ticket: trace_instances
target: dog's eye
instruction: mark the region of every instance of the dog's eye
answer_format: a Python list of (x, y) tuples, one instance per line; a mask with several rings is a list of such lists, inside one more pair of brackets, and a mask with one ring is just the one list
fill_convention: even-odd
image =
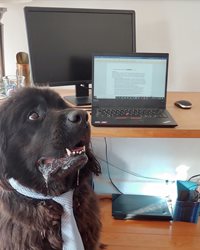
[(40, 117), (38, 113), (37, 112), (33, 112), (29, 114), (28, 119), (34, 121), (39, 119)]

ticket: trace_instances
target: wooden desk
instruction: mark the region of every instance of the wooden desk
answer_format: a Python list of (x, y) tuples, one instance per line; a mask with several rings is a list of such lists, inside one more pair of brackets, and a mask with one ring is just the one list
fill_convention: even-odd
[[(96, 127), (92, 126), (91, 132), (93, 137), (118, 137), (141, 138), (200, 138), (200, 92), (169, 92), (167, 95), (167, 109), (179, 125), (175, 128), (138, 128), (134, 127), (130, 128), (122, 128)], [(185, 99), (191, 101), (193, 105), (192, 109), (188, 110), (185, 110), (175, 107), (174, 102), (181, 99)], [(66, 95), (70, 95), (73, 91), (63, 87), (55, 88), (54, 89), (63, 96)]]
[(154, 221), (128, 220), (130, 221), (117, 220), (113, 219), (111, 215), (111, 199), (102, 199), (100, 202), (101, 208), (103, 229), (102, 231), (101, 242), (108, 245), (107, 250), (176, 250), (180, 249), (183, 250), (194, 250), (200, 248), (200, 222), (196, 224), (184, 222), (176, 222)]

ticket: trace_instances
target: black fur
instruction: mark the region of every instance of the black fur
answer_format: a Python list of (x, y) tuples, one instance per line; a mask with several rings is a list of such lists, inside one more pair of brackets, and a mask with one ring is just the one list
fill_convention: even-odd
[[(19, 194), (8, 184), (8, 178), (15, 178), (19, 183), (44, 195), (51, 195), (55, 196), (74, 188), (74, 203), (73, 208), (76, 221), (84, 244), (85, 250), (95, 250), (99, 248), (99, 240), (101, 225), (99, 218), (99, 213), (98, 202), (96, 197), (89, 182), (93, 173), (97, 175), (100, 173), (100, 167), (93, 154), (89, 146), (90, 140), (90, 127), (87, 118), (87, 112), (72, 109), (57, 93), (49, 89), (29, 88), (24, 88), (19, 91), (1, 105), (0, 110), (0, 224), (0, 250), (62, 250), (62, 240), (60, 232), (60, 223), (63, 210), (61, 206), (52, 200), (35, 200)], [(72, 151), (77, 148), (82, 147), (84, 144), (86, 148), (86, 153), (73, 157), (69, 157), (70, 166), (67, 170), (62, 167), (63, 161), (66, 165), (66, 147)], [(78, 170), (80, 168), (79, 183), (77, 186)], [(49, 166), (48, 162), (54, 162)], [(47, 179), (44, 178), (47, 172)]]

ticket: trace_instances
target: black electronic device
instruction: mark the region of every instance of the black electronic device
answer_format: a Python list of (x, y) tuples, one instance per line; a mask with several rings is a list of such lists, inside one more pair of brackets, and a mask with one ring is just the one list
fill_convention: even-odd
[(143, 195), (125, 194), (113, 194), (112, 197), (112, 216), (116, 219), (128, 220), (132, 219), (159, 220), (170, 220), (172, 219), (172, 215), (168, 207), (168, 205), (166, 199), (156, 196)]
[(176, 101), (175, 104), (177, 107), (184, 109), (191, 109), (192, 105), (192, 103), (190, 101), (186, 100), (178, 100), (180, 101)]
[(92, 103), (89, 99), (89, 85), (92, 79), (92, 53), (131, 53), (136, 51), (135, 36), (135, 11), (131, 10), (117, 10), (83, 9), (35, 7), (25, 7), (24, 11), (26, 24), (30, 58), (32, 78), (35, 85), (47, 85), (52, 86), (75, 85), (76, 89), (76, 96), (66, 100), (78, 105), (86, 105)]

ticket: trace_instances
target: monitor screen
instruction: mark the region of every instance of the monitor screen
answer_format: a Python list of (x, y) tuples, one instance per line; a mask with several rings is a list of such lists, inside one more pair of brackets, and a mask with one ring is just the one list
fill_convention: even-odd
[(29, 49), (32, 77), (34, 85), (45, 85), (54, 86), (71, 85), (84, 86), (83, 93), (77, 90), (76, 94), (84, 95), (88, 93), (88, 84), (90, 84), (92, 79), (92, 53), (131, 53), (136, 51), (135, 34), (135, 12), (131, 10), (107, 10), (85, 9), (52, 8), (40, 7), (25, 7), (25, 16)]

